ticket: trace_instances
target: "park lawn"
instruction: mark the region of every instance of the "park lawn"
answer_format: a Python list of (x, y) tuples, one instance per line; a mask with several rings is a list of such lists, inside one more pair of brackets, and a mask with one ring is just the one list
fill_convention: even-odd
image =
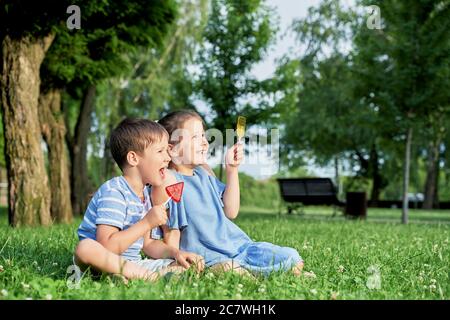
[[(96, 281), (89, 276), (83, 277), (79, 289), (67, 287), (66, 279), (72, 274), (65, 272), (71, 263), (73, 249), (77, 242), (75, 231), (81, 219), (76, 220), (72, 225), (59, 225), (49, 228), (23, 228), (15, 230), (7, 226), (5, 208), (0, 211), (0, 299), (223, 299), (450, 299), (450, 212), (440, 211), (429, 213), (417, 210), (411, 212), (411, 224), (405, 226), (398, 223), (400, 215), (399, 210), (370, 210), (368, 221), (350, 221), (339, 216), (331, 218), (332, 210), (319, 208), (307, 209), (304, 215), (277, 215), (275, 211), (270, 215), (267, 210), (253, 208), (242, 211), (236, 223), (256, 241), (265, 241), (296, 248), (306, 262), (305, 270), (314, 272), (316, 277), (296, 278), (289, 274), (275, 273), (266, 278), (260, 276), (255, 280), (231, 274), (215, 276), (207, 271), (199, 277), (188, 271), (179, 279), (160, 280), (156, 283), (133, 281), (125, 285), (115, 278), (105, 277)], [(380, 275), (380, 288), (368, 288), (367, 281), (375, 276), (377, 269)], [(425, 220), (429, 217), (430, 223)]]

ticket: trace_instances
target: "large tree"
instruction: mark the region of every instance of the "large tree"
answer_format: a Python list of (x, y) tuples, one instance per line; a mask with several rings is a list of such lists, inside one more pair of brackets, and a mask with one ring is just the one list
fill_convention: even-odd
[(34, 1), (3, 1), (0, 8), (0, 37), (2, 48), (1, 90), (3, 123), (5, 140), (5, 155), (7, 164), (8, 178), (9, 222), (14, 226), (39, 224), (48, 225), (52, 222), (50, 214), (50, 192), (41, 145), (41, 138), (38, 109), (38, 102), (40, 87), (40, 79), (39, 70), (46, 53), (55, 38), (55, 29), (61, 25), (65, 16), (66, 8), (70, 5), (68, 1), (46, 1), (38, 3)]
[(89, 143), (94, 151), (89, 158), (90, 166), (90, 175), (94, 181), (98, 182), (107, 179), (117, 173), (117, 167), (110, 153), (108, 138), (113, 127), (124, 117), (145, 117), (151, 119), (158, 119), (162, 113), (177, 109), (194, 108), (192, 100), (193, 88), (191, 76), (188, 70), (200, 45), (201, 37), (208, 15), (208, 0), (192, 0), (188, 1), (180, 1), (178, 8), (179, 19), (168, 28), (167, 35), (160, 46), (149, 48), (142, 48), (126, 55), (132, 66), (127, 73), (104, 81), (98, 87), (98, 93), (93, 116), (96, 124), (90, 135)]
[[(61, 94), (61, 90), (65, 90), (78, 105), (75, 115), (75, 123), (73, 127), (65, 128), (66, 133), (65, 140), (61, 139), (54, 141), (56, 150), (60, 148), (67, 141), (71, 167), (71, 201), (74, 213), (79, 214), (83, 212), (89, 199), (89, 195), (92, 190), (91, 182), (88, 177), (88, 167), (87, 160), (88, 138), (91, 128), (98, 82), (109, 78), (127, 74), (133, 66), (129, 60), (129, 55), (143, 48), (150, 52), (163, 42), (169, 27), (175, 18), (175, 1), (161, 1), (151, 2), (142, 0), (140, 1), (114, 1), (102, 12), (86, 21), (82, 21), (83, 28), (75, 33), (69, 31), (65, 29), (58, 34), (54, 44), (50, 49), (44, 62), (41, 74), (45, 82), (44, 94)], [(63, 162), (68, 162), (60, 155), (52, 172), (56, 183), (62, 183), (68, 178), (64, 175), (56, 176), (59, 172), (55, 169)], [(61, 212), (69, 208), (56, 205), (51, 211)], [(57, 113), (62, 109), (59, 104)], [(114, 105), (105, 107), (114, 109)], [(48, 104), (41, 107), (48, 109)], [(63, 197), (67, 198), (68, 194), (64, 193)], [(60, 129), (65, 127), (60, 125)]]
[(250, 124), (269, 119), (277, 113), (276, 104), (271, 105), (262, 96), (266, 95), (267, 89), (272, 90), (272, 82), (268, 80), (259, 81), (251, 73), (251, 69), (262, 60), (271, 43), (273, 43), (276, 30), (272, 13), (262, 0), (212, 0), (211, 11), (203, 37), (203, 46), (199, 52), (198, 60), (199, 72), (196, 84), (196, 90), (212, 110), (210, 125), (224, 133), (226, 128), (234, 128), (238, 114), (243, 114), (247, 116)]
[[(81, 212), (86, 202), (86, 196), (78, 191), (86, 186), (86, 143), (95, 91), (95, 84), (99, 79), (114, 75), (125, 65), (122, 55), (137, 46), (152, 46), (162, 41), (166, 28), (174, 19), (175, 10), (174, 1), (86, 1), (77, 3), (81, 8), (81, 30), (68, 30), (66, 24), (66, 9), (71, 3), (64, 1), (48, 1), (37, 3), (33, 1), (5, 2), (0, 9), (0, 20), (5, 21), (0, 31), (3, 49), (2, 62), (2, 104), (9, 185), (9, 201), (10, 223), (14, 225), (42, 223), (51, 224), (50, 201), (52, 205), (52, 216), (61, 221), (70, 221), (70, 213), (68, 209), (67, 162), (63, 137), (67, 130), (61, 116), (60, 91), (64, 89), (83, 97), (74, 137), (71, 141), (72, 181), (79, 182), (71, 186), (75, 193), (75, 212)], [(50, 181), (52, 189), (56, 190), (52, 202), (41, 146), (41, 129), (49, 148)], [(40, 67), (45, 57), (43, 81), (40, 77)], [(39, 101), (42, 111), (38, 110)]]
[[(448, 90), (448, 42), (448, 2), (425, 1), (409, 4), (392, 1), (360, 1), (354, 13), (349, 10), (343, 10), (340, 1), (325, 1), (316, 9), (311, 9), (309, 16), (295, 26), (306, 53), (301, 57), (302, 87), (299, 99), (299, 118), (292, 118), (291, 123), (293, 141), (302, 148), (312, 150), (315, 156), (329, 156), (353, 149), (360, 162), (360, 167), (373, 177), (372, 199), (376, 200), (379, 194), (377, 190), (385, 184), (381, 169), (382, 161), (385, 173), (389, 167), (395, 167), (398, 151), (403, 144), (403, 207), (402, 222), (407, 223), (408, 192), (413, 132), (428, 126), (434, 127), (427, 134), (433, 143), (431, 149), (435, 151), (440, 147), (442, 124), (436, 119), (443, 119), (449, 101)], [(369, 29), (366, 25), (367, 15), (358, 13), (358, 9), (370, 4), (377, 4), (381, 7), (382, 29)], [(431, 152), (432, 157), (430, 162), (436, 163), (436, 152)]]
[(371, 202), (376, 205), (381, 191), (388, 183), (382, 173), (382, 161), (387, 159), (382, 150), (383, 121), (378, 114), (378, 107), (367, 102), (367, 97), (370, 93), (370, 85), (363, 86), (355, 80), (360, 70), (355, 64), (351, 50), (351, 40), (360, 20), (355, 12), (345, 10), (339, 1), (324, 1), (320, 6), (310, 8), (307, 17), (293, 22), (293, 29), (301, 48), (299, 56), (293, 58), (298, 61), (300, 76), (299, 83), (294, 85), (299, 86), (299, 95), (295, 104), (296, 108), (284, 115), (286, 125), (285, 130), (284, 148), (286, 156), (285, 161), (290, 162), (310, 156), (320, 165), (335, 164), (336, 180), (339, 180), (339, 163), (354, 163), (357, 176), (372, 179)]
[[(380, 6), (383, 29), (375, 30), (361, 29), (356, 41), (360, 60), (364, 62), (367, 67), (368, 73), (382, 75), (383, 79), (378, 82), (371, 98), (372, 102), (380, 106), (382, 113), (387, 121), (394, 121), (398, 130), (395, 139), (404, 141), (404, 171), (402, 223), (408, 223), (408, 197), (411, 155), (411, 151), (414, 135), (420, 133), (416, 130), (422, 127), (427, 117), (439, 117), (443, 116), (442, 108), (448, 106), (449, 97), (448, 84), (450, 19), (450, 2), (429, 0), (407, 3), (390, 0), (388, 1), (361, 1), (367, 5), (372, 4)], [(440, 137), (435, 135), (434, 142)]]

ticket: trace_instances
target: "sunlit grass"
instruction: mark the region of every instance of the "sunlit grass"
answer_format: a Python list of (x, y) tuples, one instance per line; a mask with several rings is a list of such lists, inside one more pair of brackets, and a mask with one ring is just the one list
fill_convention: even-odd
[[(83, 278), (78, 289), (70, 289), (67, 285), (67, 267), (71, 264), (72, 252), (77, 242), (75, 232), (79, 219), (71, 225), (59, 225), (49, 228), (29, 228), (13, 229), (7, 226), (5, 210), (0, 215), (0, 299), (207, 299), (450, 299), (450, 271), (450, 225), (448, 221), (449, 212), (431, 212), (411, 211), (411, 225), (400, 225), (400, 212), (396, 210), (369, 210), (368, 221), (350, 221), (339, 216), (331, 218), (332, 210), (323, 208), (308, 208), (304, 215), (278, 216), (276, 212), (270, 213), (254, 208), (245, 208), (236, 223), (256, 241), (267, 241), (296, 248), (306, 262), (305, 270), (314, 272), (315, 278), (297, 278), (285, 273), (275, 273), (266, 278), (260, 277), (254, 280), (231, 274), (214, 275), (207, 270), (199, 277), (189, 271), (179, 279), (161, 280), (156, 283), (146, 283), (142, 281), (133, 281), (126, 285), (111, 277), (94, 280), (89, 275)], [(375, 274), (374, 270), (380, 270), (380, 288), (369, 289), (366, 282)], [(433, 223), (418, 223), (427, 219)]]

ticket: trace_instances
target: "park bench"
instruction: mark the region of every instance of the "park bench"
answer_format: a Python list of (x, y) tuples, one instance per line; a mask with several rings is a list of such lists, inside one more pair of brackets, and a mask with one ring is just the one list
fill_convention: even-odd
[[(334, 216), (337, 207), (343, 207), (344, 203), (337, 198), (337, 191), (331, 179), (327, 178), (278, 178), (277, 180), (279, 185), (281, 197), (287, 207), (288, 214), (290, 214), (302, 204), (303, 206), (310, 205), (332, 205), (334, 208)], [(281, 206), (279, 212), (281, 214)]]

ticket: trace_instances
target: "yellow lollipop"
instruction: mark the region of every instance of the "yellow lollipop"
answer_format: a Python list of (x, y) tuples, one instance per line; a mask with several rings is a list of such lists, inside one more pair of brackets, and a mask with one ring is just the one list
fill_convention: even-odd
[(238, 141), (241, 142), (241, 140), (244, 136), (245, 134), (246, 118), (242, 116), (238, 116), (237, 126), (236, 131), (238, 137)]

